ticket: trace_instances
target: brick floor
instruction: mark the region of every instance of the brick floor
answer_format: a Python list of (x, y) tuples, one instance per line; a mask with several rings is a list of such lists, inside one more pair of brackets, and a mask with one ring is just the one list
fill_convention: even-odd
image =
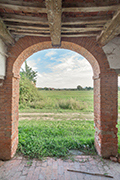
[(113, 179), (118, 180), (120, 180), (120, 164), (118, 163), (113, 162), (109, 160), (102, 159), (98, 156), (75, 156), (74, 159), (70, 160), (71, 159), (65, 160), (51, 158), (47, 158), (42, 161), (34, 159), (32, 160), (25, 159), (24, 157), (17, 156), (12, 159), (13, 160), (2, 162), (4, 161), (0, 161), (0, 180), (108, 180), (112, 178), (91, 175), (80, 173), (67, 171), (67, 169), (78, 170), (92, 173), (107, 174), (113, 176)]

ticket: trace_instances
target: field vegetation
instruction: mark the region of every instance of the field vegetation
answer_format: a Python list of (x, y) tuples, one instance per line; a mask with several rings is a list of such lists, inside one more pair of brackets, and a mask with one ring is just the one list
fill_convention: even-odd
[[(32, 116), (32, 118), (27, 117), (24, 119), (19, 121), (19, 139), (18, 152), (19, 152), (29, 157), (33, 158), (37, 158), (42, 159), (40, 158), (48, 156), (57, 157), (65, 157), (69, 156), (69, 150), (73, 149), (81, 151), (88, 154), (95, 154), (94, 141), (94, 124), (93, 115), (91, 119), (91, 114), (93, 114), (93, 91), (89, 90), (90, 91), (84, 90), (69, 91), (63, 90), (59, 91), (53, 90), (52, 91), (46, 90), (39, 91), (29, 79), (23, 76), (20, 81), (20, 97), (19, 106), (20, 112), (29, 112), (27, 113), (36, 112), (43, 113), (43, 116), (38, 117)], [(119, 145), (118, 151), (120, 155), (120, 123), (118, 120), (118, 141), (119, 139), (118, 147)], [(120, 101), (118, 101), (118, 111), (120, 114)], [(120, 91), (118, 94), (118, 99), (120, 99)], [(52, 117), (50, 114), (52, 112)], [(48, 113), (49, 114), (44, 114), (44, 113)]]
[(19, 142), (18, 151), (32, 158), (37, 158), (42, 159), (40, 158), (48, 156), (57, 157), (65, 157), (69, 156), (69, 150), (79, 150), (88, 154), (95, 153), (94, 144), (94, 127), (93, 129), (94, 124), (93, 121), (86, 121), (80, 120), (82, 121), (74, 120), (64, 120), (66, 119), (59, 120), (53, 121), (55, 120), (45, 120), (41, 119), (37, 120), (34, 119), (30, 121), (26, 119), (27, 120), (21, 120), (19, 123)]

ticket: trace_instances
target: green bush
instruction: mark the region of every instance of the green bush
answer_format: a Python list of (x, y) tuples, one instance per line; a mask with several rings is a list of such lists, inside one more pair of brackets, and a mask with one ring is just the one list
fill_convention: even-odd
[(43, 99), (40, 93), (40, 91), (38, 91), (34, 84), (34, 83), (31, 82), (28, 78), (24, 77), (23, 76), (20, 80), (20, 84), (19, 87), (20, 85), (19, 91), (20, 95), (19, 100), (19, 106), (20, 104), (19, 108), (26, 108), (29, 104), (29, 103), (33, 102), (40, 101)]

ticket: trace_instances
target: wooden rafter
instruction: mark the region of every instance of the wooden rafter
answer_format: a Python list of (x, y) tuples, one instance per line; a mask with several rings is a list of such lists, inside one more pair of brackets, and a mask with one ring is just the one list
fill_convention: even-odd
[(14, 4), (10, 3), (4, 3), (0, 2), (0, 6), (1, 8), (5, 8), (10, 9), (14, 11), (14, 10), (17, 11), (23, 11), (33, 13), (37, 13), (35, 12), (40, 13), (46, 13), (46, 8), (31, 6), (33, 5), (29, 6), (28, 6), (26, 1), (26, 4), (22, 5), (21, 3), (20, 5), (13, 3)]
[(50, 34), (42, 33), (36, 33), (32, 32), (34, 33), (26, 32), (13, 32), (13, 34), (23, 36), (32, 36), (45, 37), (50, 37)]
[(48, 26), (48, 22), (47, 18), (43, 17), (39, 17), (25, 16), (13, 14), (5, 14), (4, 12), (4, 16), (2, 13), (2, 19), (3, 21), (16, 22), (28, 23), (35, 24), (42, 24), (46, 25), (47, 24)]
[(99, 16), (95, 17), (97, 16), (87, 17), (63, 17), (62, 20), (62, 25), (73, 25), (88, 24), (96, 24), (105, 23), (110, 20), (111, 20), (112, 16), (110, 15), (106, 15), (102, 16)]
[[(21, 35), (26, 36), (24, 35), (29, 36), (35, 36), (46, 37), (50, 37), (50, 34), (48, 33), (38, 33), (30, 32), (32, 33), (28, 32), (15, 32), (17, 31), (13, 32), (13, 34), (17, 35)], [(63, 34), (65, 33), (61, 34), (61, 37), (77, 37), (75, 38), (80, 37), (93, 37), (97, 35), (96, 33), (92, 33), (86, 34), (85, 33), (79, 34)]]
[(34, 25), (30, 26), (21, 24), (19, 25), (9, 25), (8, 29), (11, 30), (23, 29), (22, 30), (27, 29), (30, 30), (28, 29), (37, 30), (42, 30), (46, 31), (49, 30), (49, 27), (42, 27)]
[(91, 33), (89, 34), (62, 34), (61, 37), (76, 37), (74, 38), (83, 37), (95, 37), (97, 35), (95, 33)]
[(101, 34), (97, 39), (99, 43), (103, 46), (109, 42), (111, 40), (117, 35), (120, 33), (120, 11), (118, 11), (114, 16), (109, 24), (105, 29), (105, 30), (102, 31)]
[(48, 30), (42, 30), (28, 29), (17, 29), (13, 28), (15, 29), (11, 29), (11, 32), (22, 32), (35, 33), (50, 33), (50, 31)]
[(92, 27), (92, 28), (87, 27), (83, 28), (74, 28), (62, 27), (62, 32), (64, 30), (66, 32), (82, 32), (95, 31), (100, 31), (103, 29), (100, 27), (95, 27), (97, 28)]
[(10, 33), (3, 22), (1, 18), (0, 21), (0, 36), (6, 44), (10, 44), (13, 45), (14, 43), (14, 39), (12, 37)]
[(106, 11), (116, 11), (120, 9), (120, 5), (113, 5), (111, 6), (105, 6), (91, 7), (68, 7), (62, 8), (62, 12), (98, 12), (103, 11), (101, 12)]
[[(14, 0), (10, 1), (11, 0), (6, 1), (0, 0), (0, 7), (5, 8), (6, 8), (18, 11), (22, 11), (34, 13), (45, 13), (47, 12), (46, 8), (44, 8), (42, 3), (38, 3), (37, 1), (37, 3), (33, 2), (13, 1)], [(91, 12), (108, 11), (116, 11), (120, 9), (120, 5), (99, 6), (98, 5), (96, 6), (91, 6), (91, 5), (90, 3), (88, 7), (84, 7), (77, 5), (79, 6), (73, 7), (64, 7), (62, 8), (62, 12)], [(49, 1), (50, 3), (52, 2), (50, 1)]]
[[(91, 28), (87, 27), (89, 28), (63, 28), (61, 29), (61, 33), (67, 33), (65, 34), (72, 33), (77, 33), (92, 32), (96, 32), (101, 30), (101, 28)], [(35, 29), (33, 28), (29, 29), (25, 28), (27, 29), (17, 28), (13, 27), (15, 28), (10, 28), (11, 32), (21, 32), (25, 33), (23, 32), (30, 33), (50, 33), (49, 29), (48, 28), (40, 29)]]
[[(120, 34), (120, 4), (119, 2), (114, 3), (110, 1), (104, 1), (84, 2), (74, 1), (50, 0), (46, 0), (42, 2), (37, 0), (37, 1), (10, 0), (0, 0), (0, 14), (2, 21), (6, 27), (4, 26), (6, 28), (5, 32), (0, 29), (0, 37), (3, 38), (2, 33), (1, 32), (5, 33), (7, 31), (10, 36), (9, 38), (7, 36), (6, 42), (11, 37), (11, 33), (15, 37), (19, 37), (27, 35), (34, 36), (51, 37), (52, 45), (55, 46), (60, 46), (61, 41), (61, 37), (87, 37), (96, 36), (100, 35), (98, 39), (102, 46), (111, 40), (111, 39)], [(117, 12), (117, 13), (113, 18), (113, 13)], [(103, 32), (100, 34), (101, 30)], [(5, 41), (5, 35), (4, 38)], [(47, 12), (47, 17), (46, 15)]]
[(46, 0), (46, 4), (47, 12), (48, 19), (50, 30), (51, 39), (53, 47), (54, 46), (60, 46), (61, 42), (61, 21), (62, 5), (62, 0)]
[[(4, 13), (4, 15), (2, 12), (1, 16), (3, 20), (3, 21), (10, 22), (28, 23), (29, 24), (39, 24), (48, 25), (48, 21), (47, 18), (39, 17), (25, 16), (12, 14), (6, 13), (8, 14)], [(80, 18), (82, 17), (76, 18), (63, 18), (62, 21), (62, 25), (79, 25), (83, 24), (81, 25), (88, 24), (99, 24), (97, 25), (101, 24), (104, 25), (107, 21), (111, 19), (111, 17), (109, 14), (108, 16), (104, 16), (100, 17), (98, 16), (97, 18), (93, 16), (93, 17), (88, 18), (84, 17)]]

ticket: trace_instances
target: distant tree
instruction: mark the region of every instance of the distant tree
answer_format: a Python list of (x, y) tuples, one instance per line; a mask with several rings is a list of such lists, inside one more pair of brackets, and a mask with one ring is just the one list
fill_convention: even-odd
[(37, 76), (37, 71), (31, 70), (33, 69), (28, 66), (26, 60), (25, 62), (25, 70), (22, 68), (20, 73), (21, 77), (25, 77), (29, 79), (29, 80), (35, 84), (36, 84)]
[(49, 90), (49, 88), (48, 87), (44, 87), (44, 90)]
[(77, 88), (77, 90), (83, 90), (82, 86), (78, 85)]
[(85, 90), (93, 90), (93, 88), (91, 87), (85, 87)]

